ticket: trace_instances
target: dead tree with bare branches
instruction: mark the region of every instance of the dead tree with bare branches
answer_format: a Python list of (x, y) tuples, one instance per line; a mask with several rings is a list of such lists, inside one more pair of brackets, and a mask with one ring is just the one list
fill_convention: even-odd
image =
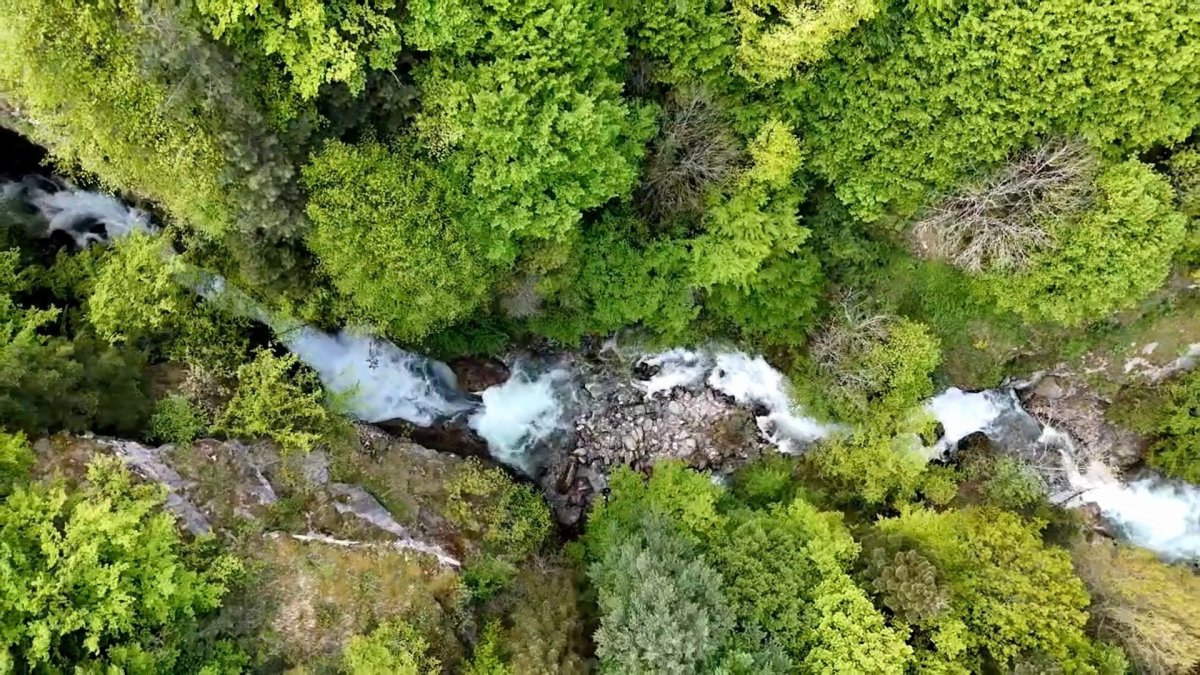
[(720, 109), (702, 89), (690, 88), (675, 92), (668, 103), (659, 136), (652, 142), (647, 162), (638, 191), (638, 201), (643, 212), (653, 221), (662, 222), (683, 215), (699, 215), (703, 210), (705, 196), (711, 186), (728, 178), (737, 167), (742, 154), (741, 144), (722, 119)]
[(1002, 170), (981, 184), (966, 189), (941, 201), (912, 229), (912, 237), (917, 253), (931, 259), (943, 260), (970, 273), (989, 271), (1017, 271), (1027, 267), (1033, 254), (1052, 243), (1051, 224), (1086, 208), (1092, 202), (1098, 162), (1096, 156), (1082, 141), (1058, 139), (1019, 155)]

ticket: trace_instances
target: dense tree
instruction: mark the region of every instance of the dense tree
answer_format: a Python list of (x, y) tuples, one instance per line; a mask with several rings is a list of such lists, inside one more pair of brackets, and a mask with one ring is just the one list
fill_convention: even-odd
[(716, 565), (726, 576), (725, 592), (744, 631), (759, 626), (797, 665), (800, 673), (857, 672), (904, 673), (911, 652), (902, 633), (886, 626), (884, 619), (846, 573), (859, 548), (841, 521), (840, 514), (820, 512), (800, 498), (787, 505), (777, 505), (768, 510), (735, 514), (719, 543), (713, 546)]
[(793, 0), (734, 0), (732, 7), (739, 34), (738, 63), (740, 71), (750, 79), (768, 81), (778, 80), (793, 74), (798, 67), (812, 65), (827, 57), (830, 45), (860, 23), (869, 19), (879, 11), (880, 3), (876, 0), (834, 0), (827, 2), (797, 2)]
[(78, 164), (116, 188), (154, 198), (180, 219), (213, 235), (259, 229), (277, 233), (295, 230), (294, 213), (289, 209), (291, 170), (275, 135), (252, 103), (231, 62), (208, 44), (190, 22), (190, 9), (171, 3), (144, 4), (122, 1), (99, 5), (71, 0), (40, 0), (36, 2), (6, 2), (0, 6), (6, 29), (0, 37), (0, 88), (31, 132), (68, 165)]
[(141, 370), (143, 363), (141, 354), (135, 351), (117, 349), (101, 342), (84, 325), (74, 337), (52, 334), (52, 324), (64, 322), (58, 308), (37, 308), (19, 302), (20, 296), (31, 290), (30, 275), (18, 272), (16, 251), (0, 252), (0, 420), (7, 426), (32, 432), (65, 429), (81, 431), (91, 428), (104, 431), (132, 432), (138, 428), (148, 407)]
[(259, 351), (253, 360), (237, 369), (237, 388), (214, 424), (215, 430), (236, 437), (252, 439), (269, 438), (277, 442), (285, 453), (308, 453), (320, 443), (334, 441), (348, 423), (325, 405), (323, 390), (315, 374), (298, 368), (295, 355), (277, 356), (265, 349)]
[(198, 617), (218, 606), (229, 575), (236, 569), (232, 558), (220, 558), (202, 563), (188, 555), (175, 529), (173, 517), (159, 509), (164, 496), (151, 487), (136, 486), (118, 460), (97, 458), (89, 467), (87, 485), (72, 493), (60, 485), (33, 484), (17, 489), (0, 504), (0, 566), (5, 571), (0, 589), (0, 664), (7, 669), (94, 669), (112, 667), (130, 672), (171, 671), (182, 641), (188, 639)]
[(397, 20), (398, 5), (391, 0), (349, 0), (344, 2), (240, 3), (227, 0), (197, 0), (196, 7), (209, 21), (209, 28), (214, 36), (245, 50), (258, 49), (281, 60), (294, 88), (303, 97), (314, 98), (323, 83), (345, 82), (355, 94), (364, 90), (367, 68), (390, 70), (394, 66), (402, 43)]
[(417, 75), (424, 94), (417, 124), (419, 140), (439, 158), (441, 169), (465, 186), (469, 195), (463, 219), (483, 228), (488, 258), (510, 262), (514, 257), (513, 237), (551, 239), (562, 238), (579, 225), (582, 211), (630, 193), (636, 181), (642, 145), (651, 133), (652, 116), (621, 101), (617, 73), (625, 46), (619, 15), (598, 5), (574, 4), (560, 0), (525, 0), (501, 3), (490, 0), (427, 0), (410, 4), (404, 35), (415, 47), (433, 54)]
[(1082, 631), (1087, 619), (1088, 596), (1081, 581), (1074, 575), (1068, 552), (1044, 545), (1038, 533), (1039, 524), (1024, 522), (1019, 516), (992, 508), (969, 508), (939, 512), (918, 508), (905, 509), (900, 516), (880, 520), (875, 529), (894, 545), (912, 549), (935, 565), (936, 574), (949, 593), (947, 610), (930, 629), (930, 652), (917, 654), (926, 667), (955, 665), (975, 673), (989, 664), (1007, 668), (1034, 653), (1060, 663), (1076, 662), (1092, 649)]
[(1032, 256), (1028, 271), (1018, 275), (998, 274), (991, 281), (998, 304), (1032, 320), (1046, 320), (1072, 326), (1126, 308), (1158, 287), (1168, 275), (1173, 257), (1186, 234), (1184, 217), (1173, 209), (1171, 188), (1165, 179), (1144, 164), (1131, 160), (1106, 169), (1097, 179), (1097, 204), (1079, 216), (1054, 223), (1050, 232), (1056, 242)]
[(312, 194), (306, 210), (314, 225), (308, 241), (338, 290), (355, 308), (351, 316), (374, 323), (398, 338), (412, 341), (469, 313), (487, 296), (492, 272), (482, 255), (486, 232), (467, 226), (453, 184), (434, 166), (408, 153), (372, 143), (353, 146), (331, 141), (304, 168), (304, 183)]
[(627, 533), (624, 541), (609, 548), (589, 570), (589, 575), (597, 588), (601, 624), (595, 636), (598, 654), (606, 671), (629, 673), (699, 673), (711, 668), (732, 626), (731, 612), (720, 592), (721, 578), (695, 550), (693, 545), (664, 519), (648, 514), (636, 530)]
[(26, 437), (20, 433), (15, 434), (0, 432), (0, 498), (5, 498), (17, 487), (22, 485), (28, 480), (30, 470), (34, 462), (34, 457)]
[(393, 620), (382, 623), (369, 634), (351, 638), (342, 653), (342, 670), (350, 675), (432, 675), (441, 671), (439, 661), (427, 654), (428, 644), (424, 637), (408, 622), (401, 620)]
[(1073, 0), (1029, 1), (954, 0), (898, 4), (832, 49), (832, 53), (805, 84), (799, 110), (803, 132), (812, 149), (810, 163), (858, 218), (873, 220), (890, 210), (912, 214), (930, 193), (950, 189), (975, 168), (994, 165), (1048, 133), (1077, 134), (1097, 145), (1114, 144), (1133, 151), (1184, 140), (1200, 120), (1197, 116), (1200, 76), (1195, 45), (1200, 35), (1200, 17), (1189, 4), (1173, 0), (1145, 2)]

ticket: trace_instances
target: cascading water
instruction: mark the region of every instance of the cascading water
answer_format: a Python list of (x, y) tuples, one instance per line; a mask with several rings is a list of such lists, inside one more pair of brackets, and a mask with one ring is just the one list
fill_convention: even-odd
[(1174, 560), (1200, 560), (1200, 487), (1148, 474), (1129, 483), (1121, 482), (1104, 463), (1092, 460), (1083, 472), (1077, 466), (1079, 454), (1071, 437), (1050, 426), (1042, 426), (1022, 408), (1014, 392), (1007, 389), (968, 393), (952, 388), (931, 400), (928, 407), (945, 428), (946, 434), (937, 446), (948, 451), (959, 440), (975, 432), (982, 432), (1000, 447), (1013, 452), (1051, 450), (1060, 460), (1057, 466), (1043, 468), (1050, 471), (1047, 482), (1056, 488), (1053, 498), (1067, 506), (1096, 505), (1104, 518), (1132, 543), (1156, 552), (1164, 558)]
[[(530, 472), (538, 448), (569, 436), (577, 375), (562, 366), (537, 370), (529, 365), (518, 366), (509, 381), (481, 392), (479, 401), (459, 389), (448, 365), (404, 350), (387, 341), (349, 330), (333, 335), (271, 313), (219, 277), (193, 269), (179, 280), (206, 298), (272, 327), (281, 342), (318, 373), (327, 390), (342, 396), (351, 414), (369, 423), (399, 418), (415, 425), (431, 425), (448, 418), (466, 415), (467, 424), (486, 441), (498, 460)], [(970, 393), (951, 388), (930, 400), (928, 410), (943, 425), (944, 436), (930, 451), (931, 458), (943, 456), (965, 437), (981, 431), (1006, 451), (1053, 446), (1063, 458), (1054, 480), (1071, 506), (1091, 503), (1132, 542), (1172, 559), (1200, 559), (1200, 488), (1150, 475), (1123, 484), (1104, 464), (1094, 462), (1081, 471), (1076, 465), (1077, 453), (1070, 439), (1051, 427), (1043, 427), (1023, 409), (1013, 391), (1007, 389)], [(693, 350), (679, 348), (641, 358), (636, 369), (651, 373), (637, 385), (648, 399), (668, 395), (675, 388), (715, 390), (753, 410), (761, 434), (785, 452), (798, 452), (806, 445), (842, 429), (806, 416), (792, 403), (786, 378), (759, 356), (719, 349)], [(78, 190), (67, 184), (40, 178), (0, 184), (0, 197), (12, 212), (30, 217), (30, 235), (44, 237), (63, 232), (80, 248), (152, 229), (148, 215), (108, 195)]]
[(31, 228), (30, 234), (45, 238), (56, 232), (61, 232), (71, 237), (80, 249), (92, 243), (107, 243), (135, 232), (148, 232), (152, 230), (148, 214), (125, 204), (111, 195), (77, 189), (68, 183), (31, 175), (19, 181), (0, 184), (0, 199), (8, 203), (10, 209), (39, 218), (38, 227)]
[(756, 421), (762, 434), (784, 452), (796, 452), (806, 445), (833, 433), (840, 428), (801, 414), (792, 401), (789, 383), (784, 375), (772, 367), (760, 356), (751, 357), (742, 352), (730, 350), (691, 350), (677, 348), (640, 359), (639, 366), (656, 371), (640, 385), (649, 397), (679, 387), (690, 388), (704, 384), (732, 398), (743, 406), (757, 409)]
[(569, 429), (568, 406), (574, 386), (571, 373), (564, 368), (557, 367), (536, 375), (528, 364), (517, 364), (507, 382), (487, 389), (481, 393), (482, 406), (468, 418), (468, 425), (487, 441), (491, 454), (500, 461), (529, 473), (533, 473), (537, 449), (554, 437), (563, 434)]
[(302, 361), (315, 369), (327, 390), (347, 398), (342, 402), (360, 421), (373, 422), (400, 419), (419, 426), (431, 426), (437, 421), (471, 409), (477, 405), (458, 389), (454, 374), (446, 364), (405, 351), (385, 340), (347, 331), (332, 336), (306, 325), (276, 334), (280, 341)]
[(1066, 506), (1080, 506), (1090, 503), (1098, 507), (1106, 520), (1113, 524), (1119, 533), (1137, 545), (1154, 551), (1168, 560), (1200, 560), (1200, 487), (1176, 480), (1170, 480), (1148, 472), (1129, 482), (1122, 482), (1106, 464), (1094, 460), (1081, 470), (1077, 463), (1075, 444), (1069, 436), (1047, 425), (1039, 442), (1059, 451), (1069, 489), (1064, 500)]

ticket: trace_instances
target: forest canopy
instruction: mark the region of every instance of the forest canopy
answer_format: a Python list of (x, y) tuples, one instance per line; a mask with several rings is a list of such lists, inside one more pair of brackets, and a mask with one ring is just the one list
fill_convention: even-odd
[[(1076, 466), (1054, 465), (1042, 437), (1017, 450), (979, 433), (951, 438), (926, 405), (939, 392), (1029, 385), (1010, 404), (1069, 425), (1089, 423), (1095, 447), (1132, 446), (1124, 465), (1200, 483), (1200, 332), (1200, 4), (1192, 0), (173, 0), (0, 0), (0, 140), (45, 158), (0, 157), (0, 672), (537, 674), (564, 673), (1194, 673), (1200, 666), (1200, 591), (1193, 570), (1107, 537), (1124, 534), (1046, 494)], [(695, 454), (636, 458), (652, 426), (612, 439), (618, 459), (539, 473), (495, 453), (474, 415), (507, 377), (520, 400), (546, 394), (522, 361), (545, 353), (590, 374), (612, 366), (614, 335), (642, 349), (720, 345), (759, 355), (792, 384), (779, 400), (710, 391), (679, 402), (642, 381), (615, 392), (597, 384), (556, 402), (559, 415), (604, 402), (633, 417), (660, 408), (687, 420), (689, 404), (736, 412), (705, 423)], [(390, 406), (411, 387), (451, 408), (435, 432), (391, 415), (350, 419), (356, 388), (331, 386), (355, 364), (316, 368), (295, 345), (312, 336), (308, 354), (370, 342), (370, 368), (384, 360), (408, 379), (384, 384)], [(94, 208), (150, 214), (131, 233), (47, 197), (80, 189)], [(813, 426), (800, 453), (777, 427), (802, 409)], [(426, 359), (487, 361), (465, 379)], [(146, 446), (121, 454), (105, 435)]]

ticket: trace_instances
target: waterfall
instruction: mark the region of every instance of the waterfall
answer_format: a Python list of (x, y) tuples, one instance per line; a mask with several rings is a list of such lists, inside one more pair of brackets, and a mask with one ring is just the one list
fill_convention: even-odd
[(126, 205), (111, 195), (79, 189), (67, 183), (35, 176), (29, 176), (20, 181), (0, 184), (0, 199), (38, 218), (38, 226), (31, 229), (31, 234), (45, 238), (56, 232), (61, 232), (71, 237), (77, 247), (82, 249), (93, 243), (107, 243), (132, 233), (153, 231), (148, 214), (140, 210)]
[(361, 421), (376, 422), (400, 419), (419, 426), (430, 426), (440, 420), (473, 408), (476, 404), (458, 389), (455, 376), (446, 364), (402, 350), (390, 342), (361, 333), (346, 331), (331, 335), (308, 326), (301, 326), (277, 333), (281, 342), (301, 360), (316, 371), (326, 389), (345, 398), (341, 403)]
[(531, 474), (537, 448), (555, 436), (567, 433), (570, 428), (566, 402), (573, 387), (571, 373), (564, 368), (555, 367), (541, 374), (534, 374), (528, 364), (517, 364), (507, 382), (487, 389), (481, 393), (482, 405), (468, 420), (468, 425), (487, 441), (491, 454), (500, 461)]
[(1127, 483), (1121, 481), (1106, 464), (1093, 460), (1082, 471), (1078, 465), (1076, 448), (1069, 436), (1047, 425), (1040, 440), (1043, 444), (1059, 450), (1063, 460), (1063, 467), (1070, 490), (1066, 495), (1066, 506), (1081, 506), (1091, 503), (1098, 507), (1106, 520), (1113, 524), (1120, 534), (1136, 545), (1152, 550), (1168, 560), (1200, 560), (1200, 487), (1176, 480), (1167, 479), (1149, 472)]
[[(340, 398), (350, 413), (367, 423), (398, 419), (424, 427), (465, 415), (467, 424), (487, 442), (496, 459), (529, 472), (538, 449), (556, 441), (569, 442), (577, 374), (561, 365), (542, 369), (519, 363), (509, 381), (481, 392), (479, 401), (460, 390), (448, 365), (404, 350), (387, 341), (353, 329), (331, 334), (271, 312), (217, 276), (191, 268), (178, 279), (209, 301), (223, 303), (228, 310), (267, 324), (290, 351), (316, 371), (327, 390)], [(1170, 559), (1200, 559), (1200, 487), (1147, 474), (1125, 484), (1103, 463), (1091, 462), (1082, 471), (1077, 465), (1079, 454), (1067, 435), (1039, 424), (1023, 408), (1011, 388), (971, 393), (952, 387), (931, 399), (925, 407), (943, 426), (944, 435), (930, 450), (931, 457), (942, 457), (973, 432), (983, 432), (999, 447), (1012, 453), (1054, 447), (1063, 459), (1051, 481), (1065, 490), (1068, 505), (1092, 504), (1130, 541)], [(845, 428), (808, 417), (792, 402), (788, 380), (761, 357), (721, 348), (688, 349), (677, 348), (639, 358), (634, 370), (646, 376), (635, 384), (649, 401), (679, 387), (693, 390), (708, 387), (753, 410), (761, 434), (785, 452), (797, 452), (807, 445)], [(81, 249), (93, 243), (108, 243), (129, 233), (154, 231), (147, 214), (105, 194), (80, 190), (64, 182), (29, 176), (21, 181), (0, 184), (0, 200), (13, 213), (24, 218), (31, 234), (43, 238), (62, 231)]]
[(1061, 462), (1048, 477), (1050, 484), (1058, 484), (1059, 494), (1053, 496), (1068, 506), (1095, 504), (1104, 520), (1114, 525), (1120, 534), (1135, 545), (1149, 549), (1169, 560), (1200, 560), (1200, 487), (1149, 473), (1128, 483), (1120, 481), (1109, 466), (1094, 460), (1082, 471), (1078, 467), (1080, 453), (1069, 436), (1050, 426), (1042, 426), (1024, 410), (1011, 390), (990, 390), (968, 394), (952, 387), (930, 401), (928, 407), (945, 429), (945, 436), (938, 444), (939, 448), (949, 449), (959, 440), (975, 432), (982, 432), (1001, 447), (1013, 451), (1047, 448), (1056, 450)]

